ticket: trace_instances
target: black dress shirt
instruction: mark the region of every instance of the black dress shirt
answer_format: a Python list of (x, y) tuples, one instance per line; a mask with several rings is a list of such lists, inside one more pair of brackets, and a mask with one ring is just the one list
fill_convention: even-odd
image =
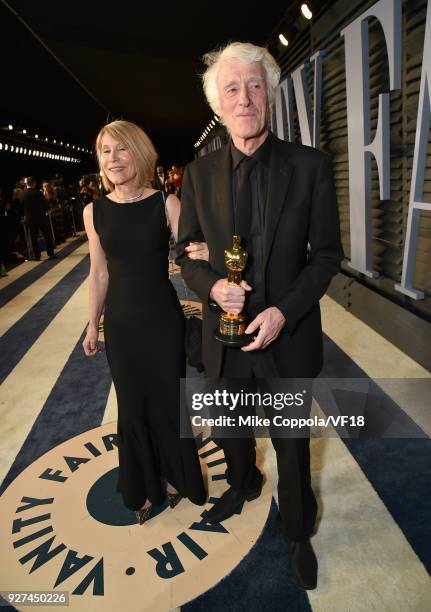
[[(251, 222), (249, 243), (245, 245), (247, 251), (249, 255), (246, 268), (243, 276), (254, 290), (247, 295), (246, 311), (252, 319), (265, 308), (266, 304), (264, 280), (264, 238), (266, 204), (269, 179), (269, 169), (272, 143), (269, 135), (251, 157), (257, 162), (249, 174), (251, 201)], [(231, 141), (233, 201), (234, 205), (234, 227), (236, 232), (236, 215), (238, 195), (238, 169), (241, 163), (247, 156), (236, 148)]]

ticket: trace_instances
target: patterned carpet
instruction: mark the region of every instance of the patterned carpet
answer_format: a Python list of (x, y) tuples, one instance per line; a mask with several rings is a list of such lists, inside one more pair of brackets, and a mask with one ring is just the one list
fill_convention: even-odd
[[(69, 591), (72, 609), (117, 610), (119, 599), (128, 610), (169, 610), (179, 605), (187, 611), (229, 609), (233, 612), (255, 610), (332, 612), (419, 611), (429, 608), (431, 560), (431, 420), (422, 400), (421, 382), (431, 380), (430, 374), (327, 297), (321, 301), (325, 339), (325, 377), (386, 379), (381, 385), (397, 419), (410, 419), (421, 437), (383, 439), (343, 439), (337, 436), (311, 439), (313, 486), (319, 501), (318, 530), (312, 541), (319, 559), (319, 586), (309, 594), (297, 588), (292, 580), (287, 547), (274, 528), (277, 503), (275, 459), (271, 444), (266, 438), (257, 441), (268, 476), (268, 504), (247, 504), (222, 532), (206, 532), (198, 513), (192, 521), (186, 503), (179, 518), (162, 508), (151, 529), (160, 531), (159, 545), (142, 550), (142, 567), (160, 568), (164, 559), (166, 576), (144, 574), (145, 580), (134, 578), (126, 560), (132, 557), (132, 544), (124, 545), (136, 526), (111, 524), (102, 542), (105, 551), (117, 541), (129, 582), (111, 580), (112, 566), (104, 562), (104, 594), (97, 593), (102, 581), (98, 550), (77, 549), (80, 528), (76, 528), (76, 542), (56, 528), (53, 547), (62, 541), (66, 547), (50, 559), (47, 550), (22, 563), (20, 559), (52, 536), (37, 534), (46, 509), (34, 508), (25, 512), (26, 525), (15, 522), (22, 516), (10, 502), (12, 490), (24, 499), (31, 491), (18, 483), (40, 460), (85, 432), (103, 430), (115, 420), (115, 395), (104, 353), (86, 360), (81, 346), (87, 315), (88, 246), (83, 236), (68, 242), (57, 260), (17, 266), (0, 284), (0, 415), (3, 428), (0, 463), (3, 554), (0, 590), (32, 588), (34, 576), (44, 576), (44, 590), (52, 590), (60, 567), (63, 581), (54, 589)], [(69, 471), (84, 476), (98, 473), (105, 455), (111, 469), (115, 469), (115, 439), (105, 440), (103, 449), (92, 437), (84, 454), (63, 459)], [(203, 459), (217, 495), (223, 491), (223, 458), (216, 448)], [(200, 310), (196, 296), (185, 290), (177, 268), (170, 264), (171, 279), (182, 301), (187, 299), (189, 309)], [(113, 517), (121, 513), (109, 479), (105, 483), (113, 509)], [(60, 498), (51, 520), (67, 516), (64, 498)], [(43, 497), (46, 478), (32, 493)], [(89, 515), (83, 504), (82, 533)], [(347, 406), (352, 398), (347, 394), (339, 400)], [(54, 475), (60, 464), (46, 464)], [(17, 547), (17, 535), (29, 538)], [(31, 572), (35, 557), (41, 565)], [(142, 600), (142, 589), (153, 594)], [(174, 539), (164, 530), (176, 529)], [(76, 488), (77, 499), (85, 495)], [(82, 593), (73, 594), (80, 584)], [(198, 375), (189, 368), (188, 376)]]

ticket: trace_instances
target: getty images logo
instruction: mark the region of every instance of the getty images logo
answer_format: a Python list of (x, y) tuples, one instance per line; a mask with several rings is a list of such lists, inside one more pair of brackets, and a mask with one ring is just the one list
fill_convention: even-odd
[(308, 392), (305, 390), (295, 393), (245, 392), (244, 390), (234, 393), (224, 390), (216, 390), (212, 392), (200, 393), (192, 393), (191, 406), (193, 410), (199, 411), (205, 408), (216, 407), (227, 409), (233, 411), (239, 408), (263, 406), (264, 407), (270, 407), (276, 410), (281, 410), (288, 407), (300, 407), (304, 405), (304, 395)]

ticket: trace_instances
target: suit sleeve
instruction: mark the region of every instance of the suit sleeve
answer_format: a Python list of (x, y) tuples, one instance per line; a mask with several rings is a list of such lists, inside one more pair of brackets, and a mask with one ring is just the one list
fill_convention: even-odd
[(318, 302), (325, 293), (333, 276), (339, 271), (343, 253), (340, 237), (339, 219), (331, 159), (325, 153), (317, 171), (312, 197), (311, 209), (309, 225), (309, 240), (310, 250), (307, 264), (301, 271), (279, 303), (275, 304), (285, 316), (288, 333), (293, 333), (299, 322)]
[(29, 213), (28, 208), (27, 200), (24, 198), (20, 198), (19, 203), (20, 201), (21, 215), (23, 216), (26, 223), (28, 222)]
[(181, 211), (179, 220), (176, 263), (181, 266), (181, 271), (186, 284), (200, 297), (202, 301), (207, 302), (212, 287), (216, 281), (223, 277), (213, 270), (208, 262), (203, 260), (190, 260), (184, 250), (187, 245), (191, 242), (201, 242), (206, 240), (200, 225), (196, 207), (196, 194), (193, 183), (193, 178), (189, 166), (187, 166), (184, 173), (182, 186)]
[(40, 194), (40, 199), (42, 207), (43, 212), (45, 213), (49, 211), (49, 206), (48, 201), (45, 196), (41, 193)]

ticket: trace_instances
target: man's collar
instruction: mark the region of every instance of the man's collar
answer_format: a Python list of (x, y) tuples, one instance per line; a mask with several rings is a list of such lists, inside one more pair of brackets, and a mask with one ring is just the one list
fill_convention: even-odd
[[(269, 132), (265, 140), (251, 156), (253, 158), (257, 161), (263, 164), (265, 166), (269, 168), (271, 151), (272, 147), (273, 137), (271, 132)], [(231, 139), (230, 145), (231, 155), (232, 159), (233, 169), (236, 170), (238, 166), (245, 157), (248, 157), (236, 147)]]

